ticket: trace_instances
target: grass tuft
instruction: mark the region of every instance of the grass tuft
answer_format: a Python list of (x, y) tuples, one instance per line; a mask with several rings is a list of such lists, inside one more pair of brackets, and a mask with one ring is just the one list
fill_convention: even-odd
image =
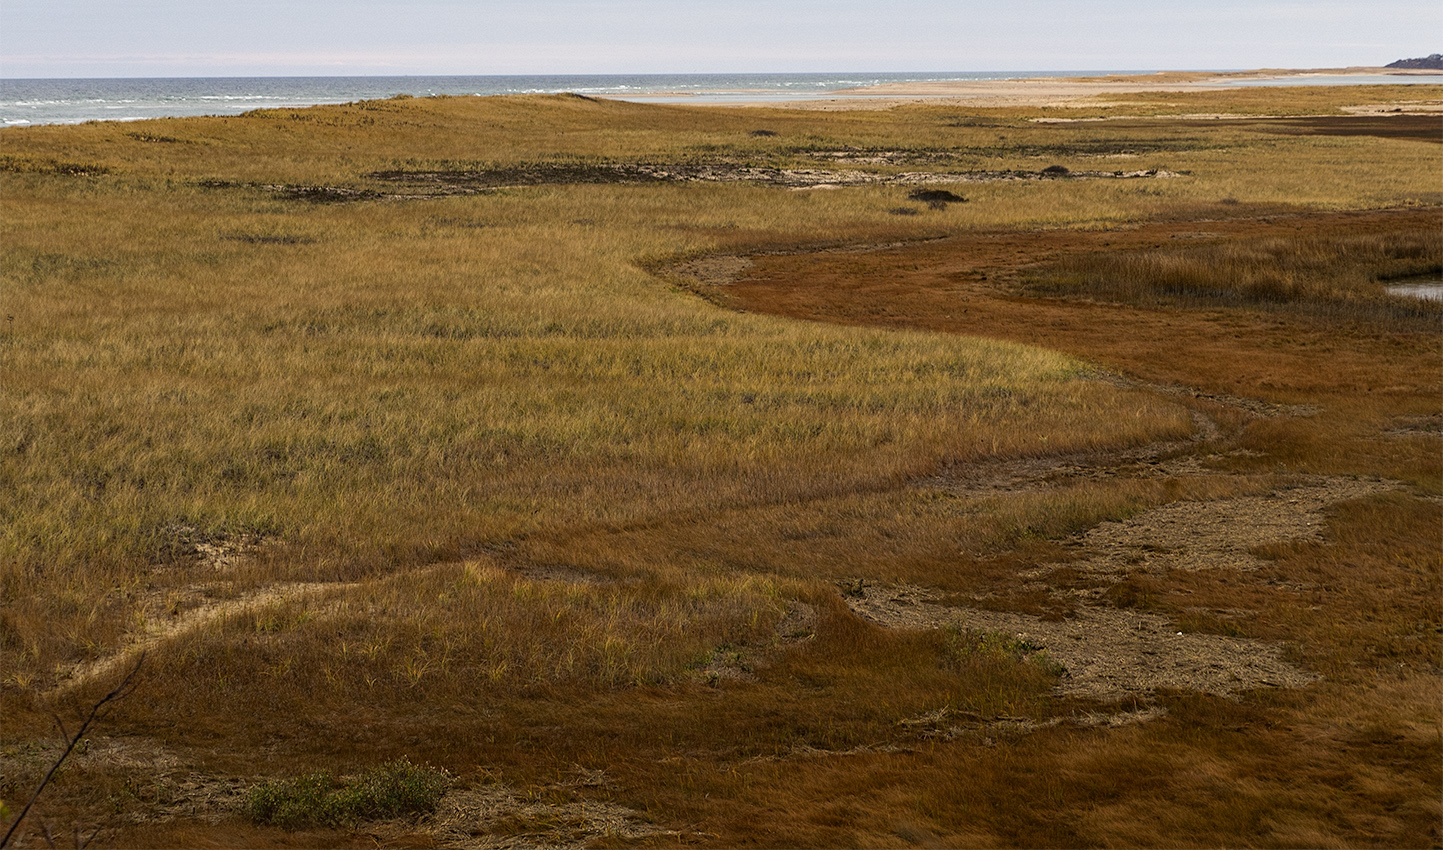
[(291, 779), (270, 781), (254, 786), (247, 795), (245, 805), (246, 814), (257, 823), (285, 828), (347, 825), (366, 820), (382, 820), (432, 812), (452, 781), (447, 771), (426, 765), (416, 765), (403, 758), (379, 765), (352, 779), (338, 779), (325, 772), (316, 772)]

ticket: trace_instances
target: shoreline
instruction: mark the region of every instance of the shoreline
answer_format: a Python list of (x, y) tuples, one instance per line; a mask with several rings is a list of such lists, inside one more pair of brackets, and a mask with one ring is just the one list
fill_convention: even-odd
[[(1332, 69), (1260, 69), (1244, 71), (1162, 71), (1149, 74), (1018, 78), (1014, 79), (898, 82), (842, 89), (803, 99), (696, 103), (696, 105), (746, 107), (770, 106), (798, 109), (885, 109), (912, 103), (985, 105), (989, 107), (1075, 107), (1080, 101), (1102, 95), (1166, 92), (1223, 91), (1267, 85), (1272, 81), (1299, 80), (1275, 85), (1310, 85), (1304, 79), (1333, 80), (1363, 77), (1440, 77), (1443, 71), (1357, 66)], [(1360, 83), (1319, 83), (1323, 85), (1355, 85)]]
[(1107, 71), (899, 73), (895, 72), (776, 75), (739, 74), (537, 77), (200, 78), (0, 81), (0, 123), (6, 128), (72, 124), (90, 121), (120, 122), (199, 116), (233, 116), (260, 109), (291, 109), (379, 100), (395, 97), (464, 96), (485, 97), (569, 93), (602, 100), (661, 105), (781, 108), (799, 110), (883, 110), (916, 103), (969, 108), (1072, 108), (1116, 105), (1133, 93), (1239, 91), (1251, 87), (1325, 87), (1391, 84), (1430, 91), (1425, 104), (1408, 111), (1440, 111), (1443, 100), (1432, 94), (1443, 84), (1443, 71), (1359, 67), (1330, 69), (1262, 69), (1235, 71)]

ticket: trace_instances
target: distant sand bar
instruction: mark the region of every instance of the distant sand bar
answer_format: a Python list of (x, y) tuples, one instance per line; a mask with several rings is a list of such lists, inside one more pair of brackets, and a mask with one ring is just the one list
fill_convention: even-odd
[(1014, 79), (898, 82), (834, 91), (829, 98), (790, 102), (789, 107), (815, 109), (889, 108), (903, 103), (924, 102), (950, 103), (967, 102), (975, 106), (1000, 107), (1064, 107), (1085, 105), (1079, 101), (1097, 96), (1153, 92), (1219, 91), (1247, 85), (1321, 85), (1357, 82), (1411, 82), (1410, 77), (1439, 77), (1439, 72), (1369, 67), (1300, 70), (1270, 69), (1231, 72), (1167, 71), (1150, 74), (1085, 77), (1039, 77)]

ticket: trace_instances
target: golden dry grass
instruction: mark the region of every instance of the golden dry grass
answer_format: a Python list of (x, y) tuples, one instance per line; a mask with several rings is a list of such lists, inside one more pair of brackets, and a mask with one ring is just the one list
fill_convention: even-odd
[(1396, 298), (1387, 291), (1388, 285), (1401, 279), (1443, 277), (1443, 233), (1420, 220), (1376, 234), (1311, 233), (1227, 241), (1194, 247), (1171, 245), (1148, 250), (1069, 258), (1064, 264), (1045, 271), (1035, 285), (1039, 291), (1051, 294), (1087, 295), (1149, 305), (1172, 303), (1219, 306), (1278, 306), (1292, 313), (1322, 314), (1345, 320), (1388, 323), (1404, 329), (1436, 329), (1443, 311), (1434, 301)]
[[(1195, 400), (1097, 382), (1093, 363), (1128, 347), (1074, 347), (1067, 336), (985, 340), (919, 321), (911, 331), (827, 324), (722, 309), (663, 272), (675, 260), (726, 252), (925, 242), (989, 229), (1098, 231), (1217, 209), (1409, 207), (1436, 202), (1437, 145), (1405, 139), (1281, 136), (1243, 125), (1032, 124), (1040, 113), (920, 107), (853, 113), (667, 108), (560, 98), (400, 100), (209, 119), (31, 128), (0, 136), (3, 337), (0, 357), (0, 707), (5, 711), (3, 799), (20, 797), (41, 768), (51, 711), (68, 714), (108, 683), (84, 666), (146, 641), (144, 690), (109, 717), (106, 731), (204, 776), (255, 780), (327, 770), (340, 776), (402, 756), (443, 766), (474, 787), (500, 779), (538, 796), (583, 794), (557, 779), (578, 764), (611, 777), (598, 794), (699, 841), (731, 845), (1419, 844), (1437, 840), (1437, 734), (1437, 506), (1438, 466), (1427, 435), (1379, 439), (1375, 425), (1436, 412), (1426, 379), (1401, 392), (1391, 378), (1437, 356), (1412, 331), (1355, 329), (1344, 343), (1353, 384), (1262, 390), (1287, 403), (1326, 402), (1317, 420), (1257, 419)], [(1221, 698), (1161, 693), (1166, 719), (1120, 730), (1045, 724), (1099, 707), (1056, 696), (1047, 659), (994, 635), (884, 630), (851, 612), (837, 582), (914, 583), (1032, 611), (1019, 571), (1067, 556), (1069, 535), (1167, 503), (1269, 491), (1296, 471), (1394, 475), (1416, 489), (1337, 510), (1325, 541), (1268, 549), (1270, 578), (1318, 587), (1306, 617), (1287, 593), (1197, 580), (1134, 588), (1155, 609), (1183, 619), (1194, 599), (1255, 610), (1248, 636), (1291, 642), (1328, 683), (1310, 691)], [(951, 186), (970, 201), (901, 217), (905, 185), (802, 191), (746, 183), (542, 184), (411, 199), (381, 172), (601, 166), (629, 161), (904, 171), (1171, 170), (1177, 178), (970, 181)], [(159, 761), (79, 761), (52, 790), (45, 816), (109, 824), (118, 844), (352, 845), (362, 836), (341, 832), (282, 834), (197, 803), (218, 825), (170, 808)], [(1188, 480), (1105, 477), (1032, 492), (961, 498), (931, 477), (955, 465), (1114, 451), (1190, 437), (1202, 410), (1221, 428), (1214, 449), (1252, 450)], [(1349, 242), (1297, 267), (1300, 281), (1336, 266), (1345, 301), (1378, 264)], [(916, 720), (942, 709), (1037, 723), (938, 739)], [(1152, 358), (1168, 380), (1219, 383), (1218, 359), (1159, 359), (1138, 344), (1116, 367)], [(1193, 265), (1268, 264), (1273, 244), (1182, 252)], [(1306, 93), (1310, 107), (1398, 96), (1381, 91)], [(1118, 260), (1125, 276), (1176, 260), (1171, 251)], [(834, 151), (889, 152), (882, 163), (838, 163)], [(1279, 364), (1290, 358), (1291, 326), (1272, 332)], [(1427, 233), (1411, 238), (1426, 265), (1438, 250)], [(1366, 717), (1355, 698), (1372, 688), (1384, 703)]]

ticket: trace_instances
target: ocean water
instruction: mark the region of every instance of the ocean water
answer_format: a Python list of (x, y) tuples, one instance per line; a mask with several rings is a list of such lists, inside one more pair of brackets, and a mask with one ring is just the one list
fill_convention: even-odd
[(4, 126), (75, 123), (97, 120), (131, 121), (150, 118), (207, 115), (236, 115), (253, 109), (295, 107), (391, 97), (397, 95), (493, 95), (572, 92), (584, 95), (663, 102), (707, 103), (788, 101), (827, 97), (836, 90), (892, 82), (1011, 79), (1079, 73), (1052, 71), (1038, 72), (762, 74), (503, 76), (420, 76), (53, 79), (0, 79), (0, 120)]
[[(660, 103), (782, 102), (833, 97), (838, 90), (894, 82), (1018, 79), (1051, 76), (1082, 76), (1118, 73), (1151, 73), (1146, 70), (1085, 71), (1054, 70), (1025, 72), (616, 75), (526, 76), (426, 76), (43, 79), (0, 79), (0, 124), (7, 126), (77, 123), (98, 120), (122, 121), (202, 115), (236, 115), (253, 109), (295, 107), (409, 95), (492, 95), (571, 92), (588, 95)], [(1443, 75), (1418, 76), (1336, 77), (1280, 77), (1275, 79), (1238, 81), (1235, 85), (1336, 85), (1368, 82), (1441, 83)]]

